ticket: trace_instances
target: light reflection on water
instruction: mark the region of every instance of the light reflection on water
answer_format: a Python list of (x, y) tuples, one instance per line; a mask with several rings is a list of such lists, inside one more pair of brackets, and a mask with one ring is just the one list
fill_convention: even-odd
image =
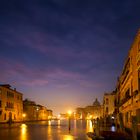
[(93, 132), (94, 127), (93, 129), (92, 121), (91, 120), (87, 120), (87, 121), (86, 125), (87, 123), (86, 128), (86, 132)]
[(50, 121), (33, 123), (29, 122), (25, 124), (21, 124), (20, 126), (12, 128), (0, 129), (0, 139), (5, 140), (43, 140), (91, 140), (87, 137), (86, 133), (89, 132), (93, 132), (93, 129), (92, 124), (90, 120), (86, 121), (78, 120), (71, 120), (71, 130), (69, 133), (68, 125), (68, 121), (66, 120), (60, 120), (56, 121)]
[(51, 124), (51, 120), (49, 120), (48, 123), (49, 127)]
[(63, 138), (61, 139), (66, 140), (74, 140), (74, 137), (70, 135), (65, 135), (61, 137)]
[(26, 124), (22, 124), (21, 127), (21, 133), (20, 137), (21, 135), (20, 139), (22, 140), (26, 140), (27, 138), (27, 125)]
[(112, 132), (115, 132), (116, 131), (116, 127), (114, 126), (112, 126), (111, 129)]

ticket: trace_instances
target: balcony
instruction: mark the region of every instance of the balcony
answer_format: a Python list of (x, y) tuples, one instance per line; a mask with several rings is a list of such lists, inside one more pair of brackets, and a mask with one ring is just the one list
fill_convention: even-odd
[(8, 111), (15, 111), (15, 109), (13, 108), (5, 107), (5, 110)]

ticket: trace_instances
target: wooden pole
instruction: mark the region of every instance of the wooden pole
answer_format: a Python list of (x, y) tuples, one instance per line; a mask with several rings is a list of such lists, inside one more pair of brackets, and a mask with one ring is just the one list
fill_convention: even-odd
[(137, 120), (136, 116), (132, 116), (132, 132), (133, 140), (137, 140)]

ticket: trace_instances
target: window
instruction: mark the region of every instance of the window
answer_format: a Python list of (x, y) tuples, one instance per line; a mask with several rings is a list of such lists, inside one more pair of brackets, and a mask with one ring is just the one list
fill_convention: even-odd
[(7, 97), (12, 98), (14, 98), (14, 93), (7, 91)]
[(4, 115), (4, 120), (6, 120), (6, 112)]
[(7, 102), (6, 105), (7, 108), (14, 108), (14, 104), (9, 102)]
[(125, 119), (127, 123), (128, 121), (128, 111), (125, 115)]
[(109, 101), (107, 97), (106, 99), (106, 105), (110, 104), (109, 103)]
[(125, 98), (128, 99), (130, 98), (130, 89), (128, 89), (125, 94)]
[(106, 112), (108, 115), (108, 107), (106, 107)]

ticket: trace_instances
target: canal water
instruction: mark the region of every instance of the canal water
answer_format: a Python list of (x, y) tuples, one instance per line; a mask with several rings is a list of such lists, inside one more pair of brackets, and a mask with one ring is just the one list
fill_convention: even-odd
[(92, 124), (90, 120), (85, 121), (81, 120), (71, 120), (70, 128), (70, 132), (69, 129), (69, 125), (67, 120), (57, 120), (53, 121), (45, 121), (32, 123), (18, 124), (12, 124), (11, 126), (5, 125), (2, 126), (1, 123), (0, 132), (0, 140), (92, 140), (87, 136), (87, 132), (93, 132), (93, 129)]

